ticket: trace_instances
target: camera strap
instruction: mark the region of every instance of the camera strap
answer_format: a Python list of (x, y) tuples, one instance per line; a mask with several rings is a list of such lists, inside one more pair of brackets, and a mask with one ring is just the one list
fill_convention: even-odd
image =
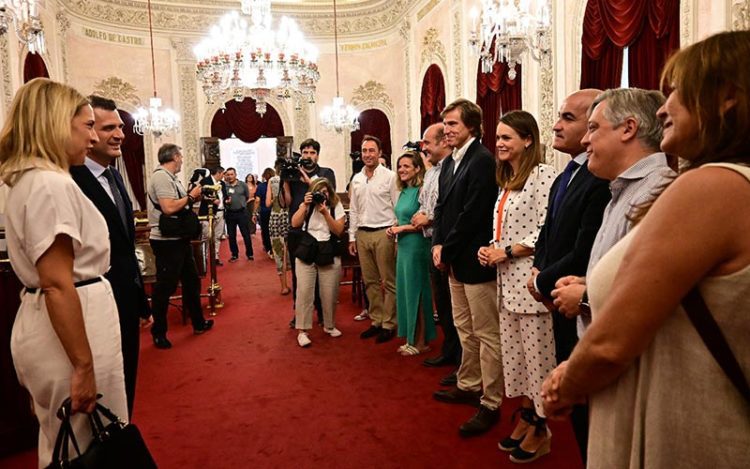
[(309, 222), (312, 216), (315, 209), (315, 205), (310, 204), (308, 207), (308, 212), (306, 216), (304, 226), (303, 224), (302, 230), (306, 232), (308, 231)]

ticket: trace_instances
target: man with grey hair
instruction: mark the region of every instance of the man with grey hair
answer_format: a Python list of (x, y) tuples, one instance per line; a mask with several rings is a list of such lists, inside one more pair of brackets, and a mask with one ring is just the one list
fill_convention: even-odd
[[(655, 115), (657, 111), (666, 100), (661, 92), (628, 88), (606, 90), (594, 100), (589, 111), (588, 130), (582, 141), (589, 156), (589, 168), (594, 175), (610, 182), (611, 200), (605, 209), (602, 223), (594, 242), (587, 270), (587, 276), (602, 256), (633, 228), (630, 219), (633, 209), (649, 200), (658, 188), (676, 175), (668, 166), (666, 155), (659, 150), (662, 137), (662, 125)], [(578, 336), (582, 336), (591, 319), (584, 277), (567, 276), (558, 280), (552, 294), (555, 306), (568, 318), (578, 317)]]
[(169, 298), (177, 288), (178, 281), (181, 282), (183, 302), (191, 317), (194, 334), (199, 335), (213, 328), (213, 320), (204, 320), (200, 299), (201, 286), (192, 250), (191, 239), (185, 238), (164, 236), (159, 229), (159, 220), (162, 213), (169, 216), (177, 214), (183, 210), (192, 210), (192, 203), (199, 198), (201, 193), (201, 184), (197, 185), (188, 193), (176, 175), (182, 170), (183, 158), (180, 147), (174, 144), (163, 144), (158, 151), (158, 160), (160, 165), (152, 174), (148, 189), (149, 209), (150, 243), (156, 260), (157, 276), (152, 295), (153, 318), (154, 322), (151, 331), (155, 347), (162, 349), (171, 348), (171, 342), (166, 338), (167, 326), (166, 316), (169, 303)]

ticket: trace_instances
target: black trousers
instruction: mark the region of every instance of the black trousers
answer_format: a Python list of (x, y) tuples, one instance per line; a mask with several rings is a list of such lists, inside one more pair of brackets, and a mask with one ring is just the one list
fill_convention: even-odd
[(270, 215), (271, 214), (270, 210), (266, 211), (262, 210), (260, 212), (260, 219), (261, 235), (264, 251), (268, 252), (272, 250), (272, 246), (271, 242), (269, 229)]
[(198, 328), (203, 327), (204, 320), (200, 299), (201, 285), (194, 259), (190, 240), (151, 240), (150, 242), (155, 256), (157, 270), (152, 299), (152, 313), (154, 322), (151, 331), (153, 336), (165, 336), (167, 331), (167, 321), (166, 316), (169, 303), (169, 298), (176, 290), (179, 281), (182, 286), (183, 303), (190, 315), (193, 327)]
[(430, 269), (430, 275), (433, 298), (442, 330), (444, 335), (444, 340), (441, 351), (441, 355), (457, 365), (461, 364), (462, 348), (453, 320), (451, 298), (449, 286), (449, 275), (447, 271), (440, 271), (431, 262)]
[[(557, 364), (559, 364), (564, 361), (568, 360), (578, 340), (576, 318), (568, 319), (558, 312), (552, 312)], [(585, 466), (587, 453), (588, 435), (588, 407), (585, 405), (575, 405), (572, 410), (571, 417), (571, 422), (584, 466)]]
[(253, 250), (250, 232), (250, 221), (247, 211), (243, 209), (239, 211), (225, 211), (225, 221), (227, 228), (227, 235), (228, 237), (230, 250), (232, 257), (238, 257), (239, 253), (236, 237), (236, 229), (238, 228), (243, 238), (245, 246), (246, 254), (249, 257), (253, 256)]

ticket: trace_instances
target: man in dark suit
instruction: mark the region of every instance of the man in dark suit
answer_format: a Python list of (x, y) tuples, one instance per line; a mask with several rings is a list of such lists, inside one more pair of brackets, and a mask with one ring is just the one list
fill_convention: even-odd
[[(214, 232), (215, 260), (216, 265), (223, 265), (219, 257), (220, 245), (220, 238), (224, 231), (225, 222), (224, 219), (224, 200), (226, 196), (225, 184), (223, 180), (224, 168), (219, 166), (210, 169), (210, 175), (204, 178), (199, 182), (201, 186), (214, 186), (217, 184), (221, 184), (221, 190), (216, 194), (216, 198), (211, 200), (207, 197), (203, 197), (200, 204), (198, 215), (203, 216), (208, 215), (208, 204), (213, 202), (214, 224)], [(208, 239), (208, 222), (202, 222), (203, 226), (203, 237)]]
[(454, 150), (442, 165), (439, 181), (439, 194), (434, 216), (433, 245), (433, 264), (440, 269), (448, 269), (454, 321), (463, 350), (456, 388), (434, 392), (435, 399), (443, 402), (478, 405), (479, 411), (459, 428), (459, 434), (464, 437), (479, 435), (487, 431), (498, 422), (500, 405), (504, 391), (497, 296), (496, 270), (479, 265), (477, 251), (488, 242), (492, 235), (493, 206), (497, 196), (497, 186), (495, 182), (495, 162), (491, 153), (481, 144), (482, 126), (482, 111), (477, 105), (465, 99), (460, 99), (448, 105), (442, 113), (446, 143)]
[(70, 173), (78, 186), (102, 214), (107, 222), (111, 252), (110, 257), (110, 269), (105, 276), (111, 283), (119, 314), (126, 391), (129, 415), (132, 415), (139, 349), (139, 317), (145, 321), (151, 317), (135, 252), (135, 235), (132, 203), (126, 191), (121, 175), (112, 165), (115, 159), (122, 155), (121, 146), (124, 139), (123, 122), (118, 112), (114, 101), (96, 96), (89, 96), (95, 117), (95, 130), (99, 139), (90, 152), (84, 165), (70, 167)]
[[(539, 301), (544, 302), (552, 312), (557, 363), (567, 360), (578, 339), (575, 318), (569, 319), (557, 311), (552, 304), (552, 292), (558, 279), (570, 275), (581, 276), (585, 275), (593, 243), (601, 224), (604, 210), (611, 197), (608, 181), (595, 177), (588, 169), (587, 153), (581, 141), (587, 131), (587, 111), (600, 91), (593, 89), (584, 89), (569, 95), (563, 102), (559, 111), (559, 117), (553, 129), (555, 135), (553, 148), (572, 157), (566, 168), (556, 179), (551, 188), (547, 216), (535, 247), (534, 265), (527, 286), (531, 294)], [(571, 419), (584, 462), (586, 456), (588, 420), (585, 409), (574, 410)]]

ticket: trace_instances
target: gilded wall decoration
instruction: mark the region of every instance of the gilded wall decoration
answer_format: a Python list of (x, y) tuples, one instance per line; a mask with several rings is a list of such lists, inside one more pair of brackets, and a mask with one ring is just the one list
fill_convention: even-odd
[(413, 45), (413, 41), (411, 39), (411, 23), (406, 19), (398, 30), (405, 43), (404, 52), (404, 70), (406, 70), (405, 79), (406, 102), (407, 108), (406, 112), (407, 116), (407, 133), (411, 135), (412, 129), (412, 79), (411, 81), (412, 73), (411, 54)]
[(732, 26), (733, 30), (750, 30), (750, 0), (745, 0), (735, 3), (732, 7)]
[(297, 135), (301, 138), (305, 138), (310, 137), (309, 123), (310, 119), (309, 115), (310, 105), (307, 100), (303, 98), (295, 105), (294, 122), (295, 129), (285, 128), (285, 135)]
[(452, 18), (453, 20), (452, 25), (453, 29), (452, 33), (453, 47), (454, 86), (454, 94), (456, 98), (464, 96), (463, 75), (463, 63), (462, 52), (465, 48), (462, 39), (462, 31), (463, 17), (460, 1), (454, 1)]
[(352, 105), (361, 109), (361, 105), (368, 103), (382, 103), (388, 110), (391, 115), (394, 108), (392, 100), (386, 91), (385, 85), (373, 80), (371, 80), (353, 90), (351, 103)]
[(178, 62), (178, 70), (181, 128), (183, 152), (185, 159), (185, 166), (182, 170), (184, 174), (191, 174), (194, 169), (202, 166), (201, 156), (199, 147), (200, 137), (198, 126), (198, 118), (195, 67), (193, 63), (188, 63)]
[(680, 45), (683, 47), (692, 43), (694, 35), (694, 24), (692, 11), (694, 0), (682, 0), (680, 3)]
[(441, 1), (439, 0), (431, 0), (418, 11), (417, 16), (418, 21), (420, 21)]
[(141, 101), (139, 97), (137, 88), (132, 84), (117, 77), (112, 76), (97, 82), (94, 87), (93, 93), (113, 100), (118, 103), (127, 103), (133, 107), (137, 107), (141, 105)]
[[(67, 32), (70, 28), (70, 22), (64, 10), (60, 9), (56, 15), (58, 37), (61, 44), (65, 44)], [(60, 52), (63, 75), (65, 82), (69, 82), (69, 71), (67, 55), (67, 47), (60, 47)]]
[(547, 148), (546, 154), (548, 163), (552, 154), (551, 140), (552, 134), (549, 130), (553, 128), (555, 119), (554, 94), (554, 77), (551, 54), (544, 54), (539, 67), (540, 71), (540, 85), (539, 90), (540, 96), (539, 100), (540, 114), (540, 119), (539, 123), (540, 129), (544, 129), (541, 133), (541, 141)]
[[(340, 12), (338, 24), (339, 32), (343, 34), (365, 34), (395, 28), (413, 4), (412, 0), (391, 0), (376, 3), (368, 7), (345, 9)], [(206, 31), (231, 8), (223, 8), (218, 4), (202, 6), (196, 2), (191, 4), (177, 3), (162, 3), (153, 5), (153, 22), (156, 29), (186, 32)], [(116, 26), (133, 26), (145, 29), (148, 27), (148, 17), (142, 2), (127, 0), (59, 0), (66, 9), (78, 16)], [(295, 18), (302, 30), (309, 36), (327, 36), (333, 34), (332, 13), (328, 7), (297, 5), (286, 8), (282, 5), (274, 5), (274, 16), (286, 15)]]
[(447, 62), (446, 58), (447, 56), (445, 47), (438, 37), (439, 34), (436, 28), (429, 28), (426, 32), (424, 38), (423, 36), (422, 44), (421, 65), (423, 66), (427, 63), (431, 63), (437, 61), (439, 61), (444, 64)]
[(13, 97), (13, 93), (10, 69), (11, 71), (10, 58), (10, 54), (8, 44), (8, 35), (6, 34), (0, 36), (0, 70), (2, 70), (3, 92), (3, 104), (5, 109), (9, 110)]

